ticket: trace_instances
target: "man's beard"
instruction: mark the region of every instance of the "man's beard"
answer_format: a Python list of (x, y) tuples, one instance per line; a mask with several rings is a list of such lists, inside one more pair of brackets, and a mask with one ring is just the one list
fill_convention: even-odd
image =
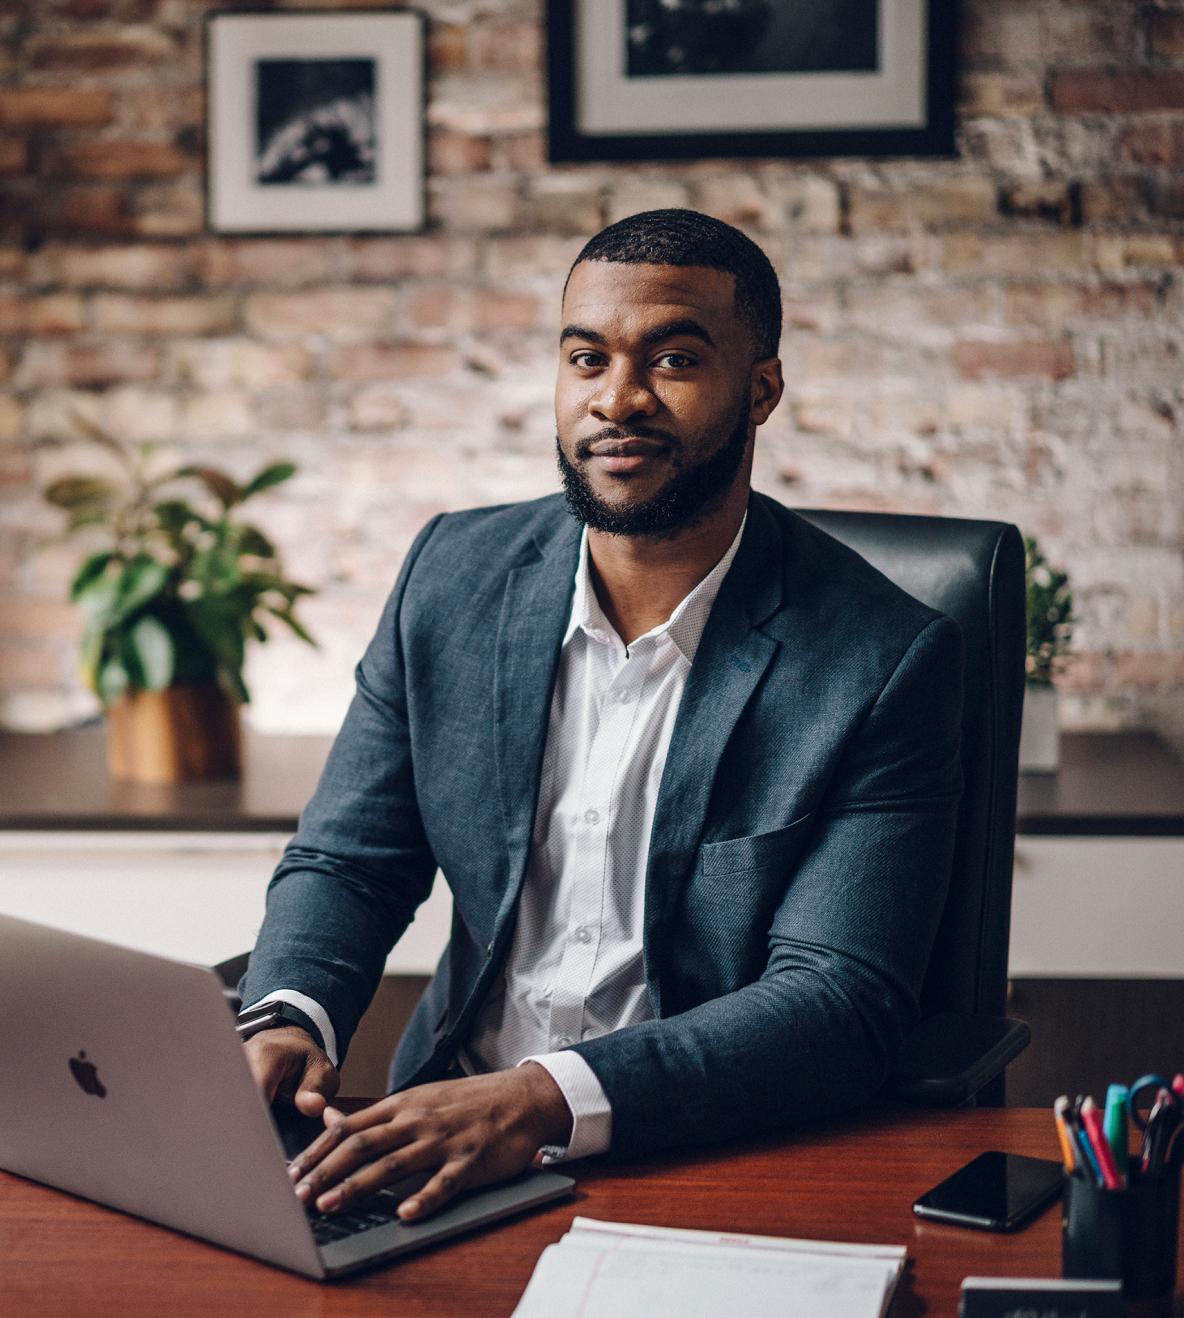
[[(732, 431), (722, 448), (696, 465), (678, 468), (676, 456), (675, 471), (663, 487), (643, 502), (616, 508), (597, 497), (583, 472), (569, 460), (556, 439), (557, 460), (569, 512), (590, 529), (613, 535), (667, 538), (698, 523), (722, 504), (746, 455), (750, 413), (747, 398), (737, 412)], [(641, 427), (633, 429), (621, 428), (615, 437), (655, 437), (656, 433)], [(586, 440), (577, 449), (577, 458), (587, 459)]]

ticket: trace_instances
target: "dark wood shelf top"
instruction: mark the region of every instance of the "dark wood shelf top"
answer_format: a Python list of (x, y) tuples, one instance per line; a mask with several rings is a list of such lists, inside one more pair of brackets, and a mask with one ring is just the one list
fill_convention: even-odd
[(1057, 773), (1021, 774), (1017, 812), (1017, 833), (1028, 835), (1184, 836), (1184, 761), (1151, 732), (1120, 732), (1116, 733), (1065, 733), (1061, 739), (1061, 764)]
[(332, 741), (329, 736), (261, 735), (244, 728), (242, 779), (157, 786), (126, 784), (111, 779), (105, 762), (105, 729), (100, 724), (45, 734), (0, 732), (0, 830), (212, 831), (293, 833), (300, 811), (312, 794)]
[[(331, 736), (244, 733), (244, 773), (241, 780), (161, 786), (139, 786), (114, 782), (107, 773), (103, 726), (93, 725), (47, 734), (0, 732), (0, 830), (74, 830), (294, 832), (299, 813), (313, 791), (332, 742)], [(1018, 804), (1018, 833), (1029, 835), (1103, 835), (1184, 836), (1184, 762), (1151, 733), (1068, 733), (1062, 737), (1062, 766), (1056, 774), (1021, 774)]]

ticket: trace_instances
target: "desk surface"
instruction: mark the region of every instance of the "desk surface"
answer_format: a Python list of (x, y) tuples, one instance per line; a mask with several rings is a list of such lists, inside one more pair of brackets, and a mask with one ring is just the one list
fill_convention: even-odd
[(909, 1210), (913, 1198), (972, 1156), (991, 1147), (1055, 1158), (1057, 1145), (1048, 1111), (1012, 1109), (877, 1114), (773, 1142), (704, 1153), (671, 1155), (613, 1167), (579, 1167), (576, 1198), (352, 1279), (320, 1285), (0, 1172), (0, 1311), (29, 1318), (85, 1311), (89, 1318), (236, 1312), (259, 1318), (371, 1315), (498, 1318), (512, 1313), (543, 1247), (559, 1240), (576, 1214), (608, 1219), (846, 1241), (902, 1244), (911, 1261), (892, 1318), (955, 1314), (959, 1284), (965, 1275), (1057, 1276), (1060, 1270), (1060, 1214), (1054, 1207), (1018, 1234), (1000, 1235), (920, 1222)]
[[(0, 801), (0, 830), (193, 830), (293, 833), (299, 813), (313, 791), (333, 738), (324, 736), (266, 735), (247, 731), (244, 740), (244, 773), (241, 780), (162, 786), (115, 784), (106, 773), (103, 727), (89, 726), (48, 734), (0, 732), (0, 762), (5, 786)], [(1151, 733), (1073, 733), (1062, 736), (1062, 767), (1058, 773), (1020, 775), (1017, 830), (1022, 834), (1184, 836), (1184, 762)]]

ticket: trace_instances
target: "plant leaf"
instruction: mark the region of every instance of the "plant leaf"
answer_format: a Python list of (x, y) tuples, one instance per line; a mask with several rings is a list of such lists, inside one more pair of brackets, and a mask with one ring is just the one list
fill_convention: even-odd
[(80, 648), (79, 661), (79, 671), (84, 682), (93, 693), (99, 694), (98, 678), (106, 636), (106, 629), (93, 617), (84, 630)]
[(91, 440), (116, 455), (124, 465), (129, 467), (133, 465), (132, 457), (126, 448), (110, 434), (75, 407), (70, 407), (69, 412), (73, 424)]
[(119, 656), (111, 656), (99, 671), (97, 683), (99, 697), (105, 707), (109, 707), (118, 702), (128, 688), (130, 678)]
[(241, 670), (244, 654), (244, 638), (239, 619), (242, 613), (236, 608), (229, 608), (215, 597), (203, 596), (185, 603), (185, 610), (188, 621), (203, 642), (216, 657), (221, 667), (229, 671)]
[(162, 501), (154, 505), (153, 511), (162, 530), (171, 535), (177, 535), (191, 522), (206, 524), (206, 519), (199, 514), (184, 500), (171, 499)]
[(115, 497), (117, 491), (111, 483), (100, 478), (87, 476), (66, 476), (53, 481), (45, 491), (45, 498), (51, 503), (62, 508), (72, 510), (84, 505), (107, 504)]
[(168, 581), (169, 569), (166, 565), (146, 556), (138, 556), (126, 564), (119, 582), (119, 591), (115, 604), (116, 616), (121, 619), (128, 617), (161, 592)]
[(105, 631), (117, 619), (116, 603), (122, 578), (121, 573), (105, 572), (94, 576), (73, 594), (74, 602), (80, 604), (87, 612), (93, 624)]
[(113, 551), (101, 551), (88, 556), (83, 562), (70, 585), (70, 601), (76, 603), (81, 595), (100, 577), (104, 574), (108, 566), (115, 556)]
[(83, 527), (95, 525), (108, 525), (111, 519), (108, 505), (93, 503), (80, 505), (71, 511), (67, 524), (67, 535)]
[(241, 675), (241, 669), (234, 669), (222, 668), (222, 672), (226, 682), (230, 689), (231, 693), (239, 702), (246, 704), (250, 702), (250, 696)]
[(242, 500), (243, 495), (239, 486), (229, 475), (215, 468), (196, 465), (186, 465), (176, 470), (176, 477), (193, 477), (201, 481), (219, 501), (225, 510)]
[(280, 461), (264, 467), (242, 488), (240, 502), (255, 494), (288, 480), (296, 472), (296, 465), (289, 461)]
[(150, 690), (159, 690), (168, 686), (173, 678), (175, 666), (175, 649), (173, 640), (166, 627), (155, 617), (144, 615), (127, 631), (126, 642), (135, 657), (135, 665), (138, 670), (138, 685)]
[(290, 611), (265, 605), (265, 610), (286, 624), (293, 632), (298, 637), (314, 647), (319, 648), (318, 643), (298, 621)]
[(258, 557), (271, 558), (276, 557), (276, 549), (267, 537), (254, 526), (243, 525), (238, 528), (239, 538), (239, 547), (241, 552), (254, 555)]

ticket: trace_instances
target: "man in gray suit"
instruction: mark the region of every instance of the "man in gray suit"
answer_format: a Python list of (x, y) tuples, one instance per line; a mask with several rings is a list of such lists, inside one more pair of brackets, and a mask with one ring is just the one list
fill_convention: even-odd
[[(573, 265), (564, 294), (555, 413), (564, 496), (437, 517), (418, 535), (356, 673), (357, 691), (317, 789), (272, 880), (263, 928), (242, 988), (258, 1030), (245, 1045), (264, 1092), (325, 1119), (326, 1131), (293, 1166), (297, 1195), (331, 1213), (416, 1170), (432, 1177), (400, 1210), (408, 1220), (435, 1210), (461, 1189), (510, 1177), (536, 1157), (619, 1156), (764, 1132), (861, 1103), (880, 1087), (911, 1022), (946, 893), (959, 791), (960, 639), (956, 624), (906, 595), (854, 553), (749, 486), (755, 434), (782, 397), (780, 289), (767, 257), (739, 231), (697, 212), (669, 210), (629, 217), (591, 239)], [(397, 1051), (388, 1097), (347, 1118), (330, 1107), (344, 1050), (377, 985), (386, 958), (440, 869), (455, 898), (451, 941)]]

